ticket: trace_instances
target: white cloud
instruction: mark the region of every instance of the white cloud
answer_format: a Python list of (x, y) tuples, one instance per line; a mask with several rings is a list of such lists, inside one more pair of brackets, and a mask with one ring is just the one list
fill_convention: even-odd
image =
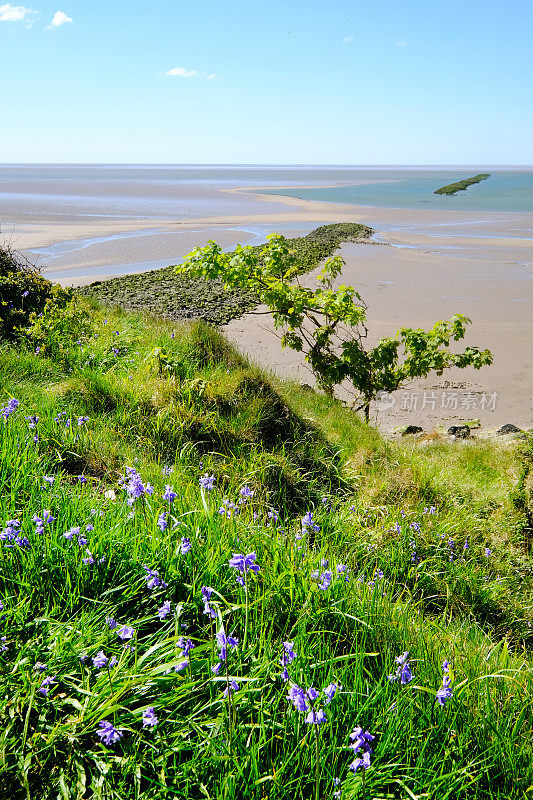
[(397, 47), (405, 47), (407, 46), (407, 42), (403, 40), (401, 40), (395, 43), (396, 48)]
[(176, 67), (164, 73), (169, 76), (186, 77), (193, 77), (197, 76), (197, 70), (187, 70), (183, 67)]
[(56, 28), (66, 23), (72, 23), (73, 19), (69, 17), (63, 12), (58, 10), (55, 13), (51, 22), (47, 27), (49, 28)]
[(343, 44), (347, 44), (353, 41), (354, 39), (354, 34), (350, 34), (352, 35), (345, 36), (342, 41)]
[(216, 76), (216, 75), (217, 74), (213, 73), (207, 76), (207, 80), (209, 81), (213, 80)]
[(37, 12), (23, 6), (14, 6), (9, 3), (8, 4), (0, 5), (0, 21), (7, 22), (18, 22), (33, 17)]

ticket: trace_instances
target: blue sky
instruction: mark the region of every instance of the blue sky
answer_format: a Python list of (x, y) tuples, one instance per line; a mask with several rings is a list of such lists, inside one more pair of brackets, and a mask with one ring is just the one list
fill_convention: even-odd
[(529, 0), (368, 0), (225, 2), (205, 0), (187, 4), (160, 0), (102, 2), (98, 0), (16, 0), (7, 4), (0, 0), (0, 62), (2, 94), (0, 136), (0, 162), (254, 163), (407, 164), (533, 164), (533, 58), (533, 3)]

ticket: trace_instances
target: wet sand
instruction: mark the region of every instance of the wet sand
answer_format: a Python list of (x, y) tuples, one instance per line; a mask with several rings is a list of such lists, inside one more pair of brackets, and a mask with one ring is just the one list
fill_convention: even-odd
[[(533, 426), (533, 362), (530, 355), (533, 341), (533, 214), (521, 214), (389, 209), (300, 200), (294, 197), (258, 194), (253, 190), (224, 189), (219, 194), (239, 196), (239, 213), (230, 213), (235, 206), (228, 204), (228, 214), (172, 220), (148, 218), (133, 220), (104, 219), (87, 221), (14, 215), (2, 228), (2, 236), (17, 248), (47, 264), (42, 273), (63, 283), (76, 284), (178, 262), (192, 249), (212, 238), (228, 249), (238, 242), (258, 243), (269, 232), (278, 230), (288, 236), (302, 235), (320, 224), (343, 221), (362, 222), (375, 228), (377, 244), (345, 244), (340, 251), (347, 264), (341, 282), (354, 285), (368, 304), (369, 343), (396, 332), (400, 326), (427, 327), (460, 311), (472, 319), (466, 342), (490, 348), (494, 354), (494, 364), (479, 371), (457, 370), (412, 383), (405, 392), (396, 392), (394, 408), (379, 411), (377, 422), (387, 430), (406, 424), (419, 424), (428, 429), (478, 417), (485, 427), (495, 428), (509, 421), (526, 428)], [(259, 365), (312, 385), (312, 377), (299, 354), (281, 349), (269, 316), (252, 313), (225, 326), (227, 335)]]

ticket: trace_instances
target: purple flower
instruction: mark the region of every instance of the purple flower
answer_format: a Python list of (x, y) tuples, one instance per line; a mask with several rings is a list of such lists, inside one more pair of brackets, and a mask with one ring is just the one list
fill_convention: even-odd
[(289, 677), (287, 666), (297, 657), (297, 653), (293, 648), (293, 642), (284, 642), (283, 645), (284, 650), (281, 658), (280, 663), (283, 668), (281, 676), (284, 681), (288, 681)]
[(200, 487), (204, 490), (211, 491), (214, 487), (215, 479), (214, 475), (209, 476), (207, 472), (206, 474), (199, 479)]
[(123, 641), (132, 639), (135, 634), (135, 628), (128, 626), (124, 626), (119, 630), (117, 632), (117, 636), (123, 640)]
[(87, 479), (84, 475), (81, 475), (77, 476), (78, 483), (81, 485), (85, 485), (87, 483)]
[(55, 480), (55, 477), (53, 476), (42, 476), (44, 482), (48, 483), (51, 487), (52, 486)]
[(255, 551), (246, 555), (235, 552), (229, 562), (229, 566), (238, 570), (243, 574), (247, 574), (248, 570), (255, 573), (259, 572), (260, 568), (255, 562), (257, 556)]
[(165, 490), (162, 496), (164, 500), (168, 501), (170, 505), (173, 501), (174, 501), (178, 494), (174, 492), (171, 486), (167, 484), (166, 486), (165, 484)]
[(79, 547), (84, 547), (88, 544), (88, 540), (83, 534), (78, 536), (77, 541)]
[(79, 416), (77, 419), (77, 425), (80, 427), (89, 420), (89, 417), (85, 416)]
[(253, 497), (254, 493), (247, 484), (241, 488), (239, 493), (242, 499), (245, 500)]
[(233, 637), (227, 637), (223, 629), (221, 629), (216, 635), (217, 642), (220, 648), (219, 659), (221, 662), (226, 661), (227, 657), (227, 648), (228, 646), (235, 650), (238, 646), (239, 640)]
[(39, 661), (34, 664), (34, 665), (33, 669), (37, 671), (42, 673), (42, 672), (46, 671), (47, 665), (44, 663)]
[(157, 525), (163, 533), (164, 530), (165, 531), (168, 525), (166, 518), (167, 514), (167, 512), (162, 512), (159, 516), (157, 521)]
[(307, 712), (309, 709), (306, 693), (302, 688), (294, 684), (290, 686), (289, 691), (288, 698), (296, 709), (301, 712)]
[(488, 559), (492, 553), (492, 552), (487, 546), (485, 549), (485, 557)]
[(194, 643), (190, 639), (186, 639), (183, 637), (179, 637), (177, 644), (183, 651), (182, 656), (187, 657), (191, 650), (195, 648)]
[(108, 626), (109, 629), (111, 630), (115, 629), (118, 625), (115, 619), (111, 617), (107, 617), (105, 621)]
[(92, 661), (94, 666), (99, 669), (106, 666), (109, 660), (101, 650), (95, 655), (97, 656), (92, 657)]
[(333, 699), (335, 695), (342, 687), (335, 683), (333, 683), (325, 687), (323, 691), (326, 696), (325, 704), (329, 704)]
[(224, 499), (222, 505), (219, 509), (218, 514), (224, 516), (229, 519), (235, 514), (238, 514), (239, 510), (238, 506), (234, 503), (227, 499)]
[(0, 412), (4, 417), (5, 420), (7, 420), (11, 414), (15, 411), (20, 404), (20, 401), (12, 397), (8, 402), (6, 406), (0, 410)]
[(115, 728), (112, 723), (106, 720), (102, 720), (99, 724), (100, 730), (97, 731), (97, 734), (106, 745), (112, 745), (119, 741), (123, 737), (123, 733)]
[(143, 728), (151, 728), (155, 727), (158, 723), (158, 719), (155, 715), (155, 707), (149, 707), (143, 711), (142, 717), (143, 721)]
[(436, 696), (436, 700), (442, 708), (447, 701), (452, 698), (453, 694), (453, 690), (451, 686), (451, 678), (446, 673), (443, 677), (442, 687), (437, 691)]
[(239, 686), (237, 682), (233, 679), (229, 681), (229, 687), (227, 687), (224, 691), (222, 696), (227, 697), (231, 694), (237, 691), (239, 691)]
[(415, 678), (410, 667), (409, 658), (409, 654), (406, 650), (401, 656), (396, 657), (395, 661), (399, 665), (394, 674), (388, 675), (388, 679), (392, 682), (399, 680), (402, 685), (405, 685)]
[(191, 545), (190, 538), (184, 537), (182, 537), (181, 542), (180, 549), (181, 547), (181, 554), (185, 555), (186, 554), (191, 550)]
[(166, 618), (171, 611), (171, 604), (168, 600), (164, 602), (162, 607), (158, 609), (158, 615), (160, 620), (162, 620)]
[(167, 586), (161, 579), (157, 570), (153, 570), (147, 567), (148, 566), (143, 566), (143, 569), (148, 573), (144, 576), (147, 583), (147, 588), (152, 589), (161, 586), (164, 588)]
[(28, 428), (32, 430), (36, 428), (37, 424), (39, 421), (39, 417), (35, 415), (31, 415), (31, 416), (25, 418), (28, 422)]
[(325, 713), (322, 709), (316, 710), (312, 709), (307, 715), (305, 719), (305, 723), (319, 725), (326, 722), (327, 718)]
[(87, 557), (83, 558), (82, 560), (85, 565), (89, 565), (95, 563), (95, 560), (91, 552), (91, 551), (86, 548)]
[(323, 591), (327, 590), (331, 584), (333, 575), (331, 571), (327, 570), (320, 575), (320, 581), (318, 585), (318, 588)]
[(29, 295), (29, 291), (27, 290), (23, 292), (21, 296), (23, 297), (21, 298), (24, 298), (28, 296)]
[(361, 727), (356, 727), (350, 735), (352, 742), (349, 746), (359, 757), (354, 760), (348, 767), (355, 773), (361, 765), (366, 770), (370, 765), (370, 759), (373, 752), (370, 743), (376, 738), (367, 731), (364, 733)]
[(143, 484), (140, 476), (134, 468), (130, 467), (126, 467), (126, 477), (122, 479), (122, 484), (129, 496), (128, 501), (128, 505), (132, 505), (138, 499), (147, 494), (151, 495), (154, 491), (152, 486), (149, 483)]
[(320, 527), (314, 521), (313, 517), (313, 513), (309, 511), (302, 517), (301, 522), (302, 528), (306, 528), (309, 527), (316, 532), (320, 531)]
[(212, 619), (215, 619), (217, 615), (215, 610), (211, 607), (210, 602), (211, 596), (214, 590), (210, 587), (203, 586), (201, 589), (204, 605), (203, 613), (207, 615)]
[(51, 687), (56, 683), (57, 676), (46, 676), (43, 680), (38, 692), (44, 696), (47, 696), (49, 692)]

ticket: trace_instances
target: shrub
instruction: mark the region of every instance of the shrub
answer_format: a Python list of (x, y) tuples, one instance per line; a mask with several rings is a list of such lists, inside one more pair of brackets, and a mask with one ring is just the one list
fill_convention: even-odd
[(53, 284), (41, 275), (37, 269), (8, 247), (0, 248), (0, 338), (13, 341), (20, 338), (22, 330), (26, 328), (29, 322), (31, 313), (37, 315), (42, 313), (48, 300), (52, 300), (57, 305), (64, 305), (72, 295), (71, 291)]

